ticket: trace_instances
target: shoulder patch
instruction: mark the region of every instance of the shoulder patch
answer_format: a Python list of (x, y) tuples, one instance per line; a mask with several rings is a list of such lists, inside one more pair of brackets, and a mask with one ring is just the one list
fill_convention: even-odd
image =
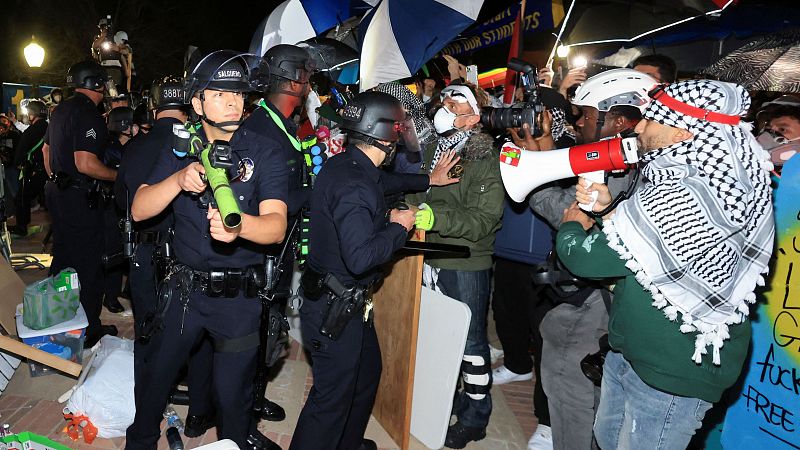
[(254, 161), (250, 158), (244, 158), (240, 160), (239, 167), (240, 181), (245, 182), (249, 181), (251, 179), (254, 172)]
[(85, 137), (90, 137), (94, 139), (97, 139), (97, 134), (94, 128), (90, 128), (86, 133)]

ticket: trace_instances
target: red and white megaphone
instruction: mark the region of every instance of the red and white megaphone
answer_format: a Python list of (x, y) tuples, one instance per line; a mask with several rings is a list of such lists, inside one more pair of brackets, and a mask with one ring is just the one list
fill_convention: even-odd
[[(588, 144), (584, 144), (562, 149), (546, 151), (532, 151), (524, 150), (511, 143), (504, 144), (501, 150), (500, 161), (501, 177), (507, 193), (515, 202), (522, 202), (532, 190), (548, 182), (580, 175), (593, 182), (604, 183), (604, 173), (626, 169), (639, 161), (637, 138), (629, 137), (627, 138), (611, 138)], [(580, 205), (585, 209), (591, 206)]]

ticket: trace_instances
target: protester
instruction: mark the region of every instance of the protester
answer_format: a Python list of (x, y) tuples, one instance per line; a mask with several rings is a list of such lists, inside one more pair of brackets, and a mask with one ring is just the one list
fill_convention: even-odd
[(638, 57), (631, 63), (631, 67), (635, 70), (649, 75), (660, 83), (674, 83), (677, 79), (677, 67), (675, 61), (671, 58), (665, 55), (659, 54), (652, 54)]
[(407, 199), (418, 206), (416, 225), (427, 231), (426, 241), (469, 246), (471, 253), (469, 258), (426, 259), (423, 278), (426, 285), (466, 304), (472, 313), (462, 366), (464, 381), (463, 390), (458, 393), (453, 410), (459, 420), (448, 429), (445, 445), (450, 448), (464, 448), (469, 442), (484, 439), (491, 412), (491, 372), (486, 320), (490, 290), (491, 272), (495, 233), (499, 229), (503, 208), (503, 190), (497, 161), (498, 153), (491, 136), (480, 130), (480, 107), (486, 105), (477, 100), (475, 88), (467, 85), (452, 84), (441, 91), (441, 106), (435, 114), (433, 121), (440, 138), (426, 149), (424, 171), (428, 172), (455, 159), (457, 169), (449, 175), (460, 183), (430, 190)]
[[(610, 311), (609, 343), (612, 349), (605, 358), (600, 404), (593, 430), (600, 448), (685, 448), (708, 410), (738, 378), (750, 344), (749, 304), (755, 302), (754, 287), (763, 284), (774, 240), (768, 157), (739, 118), (747, 112), (751, 99), (746, 91), (738, 85), (708, 80), (693, 80), (677, 83), (655, 92), (636, 129), (644, 156), (644, 186), (603, 219), (603, 232), (586, 233), (585, 214), (575, 207), (566, 210), (556, 242), (560, 259), (577, 276), (615, 279), (615, 298)], [(579, 185), (575, 199), (586, 204), (594, 191), (599, 193), (594, 209), (600, 212), (611, 201), (606, 186), (593, 184), (589, 188)]]

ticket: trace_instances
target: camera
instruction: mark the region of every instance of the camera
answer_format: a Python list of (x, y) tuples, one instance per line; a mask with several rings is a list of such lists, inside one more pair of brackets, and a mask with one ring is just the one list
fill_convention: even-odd
[(543, 113), (545, 108), (540, 99), (538, 72), (534, 66), (520, 59), (512, 58), (508, 64), (508, 68), (519, 73), (523, 95), (523, 107), (493, 108), (483, 108), (481, 114), (481, 123), (491, 129), (519, 128), (525, 123), (529, 123), (531, 134), (535, 137), (541, 136), (542, 132), (541, 124)]
[(593, 382), (594, 386), (601, 386), (603, 373), (603, 367), (607, 354), (611, 349), (608, 340), (608, 335), (604, 334), (599, 340), (599, 350), (595, 353), (586, 355), (580, 362), (580, 366), (583, 373), (586, 378)]

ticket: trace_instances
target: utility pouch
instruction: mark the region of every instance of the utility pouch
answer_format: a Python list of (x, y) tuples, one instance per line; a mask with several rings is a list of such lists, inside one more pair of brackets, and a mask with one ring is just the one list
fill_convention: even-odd
[(206, 294), (212, 297), (218, 297), (222, 296), (225, 292), (226, 282), (226, 274), (224, 270), (213, 270), (208, 272), (208, 282)]
[(241, 269), (235, 268), (230, 268), (225, 270), (225, 291), (224, 295), (228, 298), (232, 298), (237, 297), (241, 288), (244, 284), (243, 273)]

